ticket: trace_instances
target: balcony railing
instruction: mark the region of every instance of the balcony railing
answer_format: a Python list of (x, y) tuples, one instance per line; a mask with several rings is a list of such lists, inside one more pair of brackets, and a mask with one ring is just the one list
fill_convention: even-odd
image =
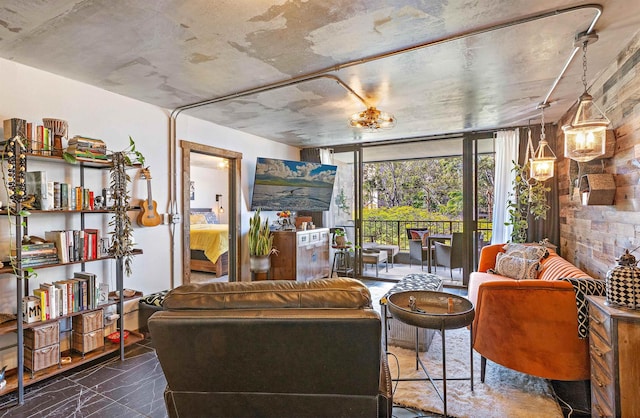
[[(398, 245), (401, 251), (408, 251), (409, 247), (409, 241), (406, 230), (413, 228), (428, 228), (430, 234), (450, 234), (454, 232), (463, 232), (463, 221), (432, 221), (426, 220), (422, 221), (378, 220), (363, 220), (363, 234), (365, 242), (374, 241), (380, 244), (393, 245)], [(481, 242), (481, 246), (490, 241), (491, 231), (491, 221), (478, 221), (479, 238)]]

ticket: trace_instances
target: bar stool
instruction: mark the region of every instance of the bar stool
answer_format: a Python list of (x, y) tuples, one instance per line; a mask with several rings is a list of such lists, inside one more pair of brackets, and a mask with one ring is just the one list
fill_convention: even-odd
[(348, 276), (352, 275), (354, 271), (350, 266), (350, 256), (349, 251), (352, 246), (342, 246), (332, 245), (332, 248), (336, 250), (334, 256), (331, 270), (330, 277), (334, 277), (333, 276), (334, 271), (340, 275), (341, 274)]

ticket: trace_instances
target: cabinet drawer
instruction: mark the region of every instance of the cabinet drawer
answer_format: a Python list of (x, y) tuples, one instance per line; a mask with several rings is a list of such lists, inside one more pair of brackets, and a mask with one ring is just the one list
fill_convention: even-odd
[(24, 366), (33, 372), (35, 372), (59, 364), (59, 344), (51, 344), (53, 345), (33, 350), (28, 347), (24, 346)]
[(614, 352), (610, 345), (606, 342), (597, 334), (591, 332), (590, 335), (589, 340), (591, 361), (597, 363), (602, 368), (607, 371), (610, 375), (614, 376)]
[(104, 334), (103, 329), (99, 329), (92, 332), (86, 333), (78, 333), (74, 331), (72, 334), (72, 347), (74, 350), (83, 354), (101, 347), (104, 347)]
[(593, 361), (591, 363), (591, 386), (592, 394), (598, 392), (600, 400), (608, 405), (614, 405), (615, 399), (615, 383), (613, 375), (610, 371), (601, 368), (599, 364)]
[(54, 344), (59, 342), (59, 322), (57, 321), (31, 328), (24, 329), (24, 345), (32, 349), (37, 349)]
[(589, 307), (589, 325), (590, 331), (594, 332), (601, 336), (609, 344), (611, 344), (612, 337), (611, 336), (611, 325), (609, 316), (602, 311), (598, 308), (591, 305)]
[(81, 333), (86, 333), (94, 331), (103, 328), (103, 313), (102, 309), (90, 312), (79, 315), (73, 317), (73, 323), (72, 327), (74, 332)]
[(307, 245), (310, 243), (310, 234), (308, 233), (301, 233), (303, 234), (298, 234), (298, 246), (302, 246)]

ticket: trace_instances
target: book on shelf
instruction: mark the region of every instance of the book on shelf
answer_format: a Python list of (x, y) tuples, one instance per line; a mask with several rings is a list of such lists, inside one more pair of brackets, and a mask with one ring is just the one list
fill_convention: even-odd
[(57, 231), (45, 231), (45, 239), (54, 243), (57, 251), (57, 253), (60, 263), (69, 263), (68, 252), (67, 235), (65, 231), (55, 230)]
[(82, 144), (80, 145), (90, 146), (98, 148), (102, 148), (102, 147), (106, 148), (106, 145), (104, 141), (100, 139), (91, 138), (78, 135), (77, 135), (68, 140), (68, 145), (75, 145)]
[(61, 206), (59, 206), (63, 209), (69, 209), (70, 204), (69, 203), (69, 184), (65, 183), (60, 183), (60, 202)]
[(40, 286), (41, 289), (45, 289), (47, 293), (48, 303), (48, 319), (54, 319), (60, 316), (59, 311), (59, 307), (58, 302), (60, 293), (60, 289), (59, 289), (50, 283), (42, 283)]
[(46, 191), (47, 197), (44, 203), (43, 211), (44, 210), (53, 210), (55, 207), (55, 182), (51, 181), (47, 181), (46, 187)]
[(3, 121), (4, 135), (4, 139), (8, 140), (17, 136), (24, 138), (27, 138), (26, 131), (26, 120), (17, 118), (12, 118)]
[(49, 306), (48, 301), (48, 297), (46, 289), (37, 288), (33, 290), (34, 296), (40, 298), (41, 316), (41, 320), (44, 321), (50, 319)]
[(60, 290), (59, 304), (60, 308), (60, 316), (64, 316), (69, 314), (69, 307), (68, 288), (67, 290), (68, 284), (64, 281), (57, 281), (52, 284)]
[(59, 209), (62, 207), (61, 204), (61, 186), (59, 182), (54, 182), (53, 186), (54, 188), (54, 209)]
[[(43, 242), (41, 243), (36, 243), (24, 244), (20, 245), (21, 251), (23, 255), (29, 253), (35, 253), (40, 251), (45, 250), (55, 249), (55, 242)], [(11, 251), (11, 255), (15, 255), (17, 250), (12, 248)]]
[(85, 303), (86, 309), (94, 309), (98, 306), (99, 294), (99, 283), (97, 283), (97, 278), (96, 274), (88, 272), (74, 272), (74, 278), (83, 281), (83, 289), (86, 284), (86, 290), (83, 296), (83, 302)]
[(42, 266), (52, 264), (59, 264), (59, 259), (56, 253), (51, 255), (44, 256), (26, 257), (21, 258), (21, 267), (31, 267)]

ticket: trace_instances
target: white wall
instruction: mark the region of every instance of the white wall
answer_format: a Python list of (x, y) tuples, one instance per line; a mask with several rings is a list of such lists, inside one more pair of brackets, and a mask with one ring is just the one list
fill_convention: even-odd
[[(39, 124), (43, 118), (59, 118), (69, 122), (69, 137), (77, 134), (103, 139), (111, 150), (119, 151), (127, 147), (130, 135), (136, 142), (137, 147), (145, 156), (152, 173), (153, 198), (158, 204), (158, 213), (168, 212), (170, 179), (169, 174), (169, 111), (84, 84), (6, 60), (0, 59), (1, 120), (17, 117)], [(186, 140), (243, 153), (241, 186), (242, 190), (242, 203), (241, 208), (243, 243), (245, 248), (249, 219), (250, 185), (253, 181), (257, 156), (298, 160), (298, 149), (190, 117), (182, 113), (177, 119), (177, 141)], [(181, 241), (181, 226), (178, 225), (175, 248), (170, 245), (170, 225), (161, 225), (153, 228), (135, 227), (134, 238), (145, 253), (135, 258), (132, 277), (125, 278), (125, 287), (137, 289), (146, 294), (169, 288), (171, 257), (175, 260), (175, 286), (182, 283)], [(61, 215), (35, 215), (30, 218), (30, 232), (36, 235), (50, 229), (78, 229), (79, 216)], [(15, 281), (7, 274), (0, 277), (0, 312), (15, 312)], [(63, 166), (52, 168), (50, 163), (44, 166), (29, 163), (29, 171), (45, 169), (50, 177), (79, 184), (77, 168)], [(67, 278), (78, 268), (62, 267), (40, 270), (33, 284)], [(115, 288), (114, 262), (87, 263), (86, 270), (98, 273)], [(134, 201), (147, 198), (146, 182), (136, 171), (131, 189)], [(6, 254), (11, 228), (6, 220), (0, 220), (0, 253)], [(107, 185), (106, 173), (91, 173), (88, 180), (92, 188), (99, 189)], [(87, 215), (88, 222), (106, 230), (107, 215)], [(177, 187), (181, 185), (181, 153), (177, 145)], [(248, 277), (248, 255), (242, 254), (243, 270)], [(180, 199), (183, 191), (177, 189), (176, 196)]]

